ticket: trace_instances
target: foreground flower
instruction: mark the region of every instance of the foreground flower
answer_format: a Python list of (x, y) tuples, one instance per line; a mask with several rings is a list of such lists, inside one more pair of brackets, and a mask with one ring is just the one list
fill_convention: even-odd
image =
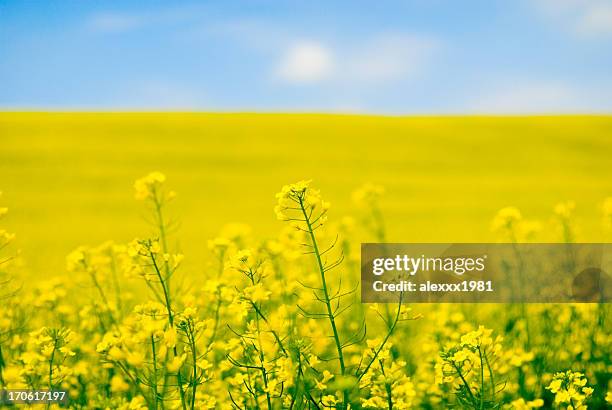
[(594, 390), (590, 387), (586, 387), (587, 380), (583, 373), (568, 371), (555, 374), (551, 383), (546, 388), (555, 394), (555, 403), (560, 404), (569, 404), (568, 409), (586, 409), (585, 401), (592, 395)]
[[(275, 212), (279, 220), (292, 221), (294, 217), (299, 220), (303, 220), (304, 216), (300, 214), (302, 208), (311, 215), (316, 212), (320, 213), (320, 217), (328, 210), (330, 206), (329, 202), (323, 201), (320, 194), (320, 191), (310, 187), (311, 180), (304, 180), (293, 184), (285, 185), (280, 192), (276, 194), (277, 204), (275, 208)], [(322, 218), (319, 218), (319, 222), (323, 222)]]
[(153, 197), (166, 180), (165, 175), (159, 172), (152, 172), (146, 176), (135, 181), (134, 185), (135, 193), (135, 198), (138, 200), (144, 200), (148, 198)]
[(352, 198), (355, 203), (360, 206), (372, 206), (376, 204), (380, 198), (384, 195), (385, 191), (383, 186), (367, 183), (353, 192)]

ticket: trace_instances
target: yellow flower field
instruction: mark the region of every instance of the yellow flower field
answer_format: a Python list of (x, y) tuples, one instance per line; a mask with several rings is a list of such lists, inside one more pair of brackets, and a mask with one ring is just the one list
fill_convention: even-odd
[(585, 304), (361, 304), (359, 298), (359, 242), (444, 242), (463, 241), (574, 242), (610, 241), (612, 225), (612, 117), (428, 117), (414, 118), (255, 114), (40, 114), (4, 113), (0, 115), (0, 185), (0, 388), (67, 390), (69, 403), (47, 407), (118, 409), (317, 409), (332, 408), (603, 409), (612, 406), (612, 342), (609, 305)]

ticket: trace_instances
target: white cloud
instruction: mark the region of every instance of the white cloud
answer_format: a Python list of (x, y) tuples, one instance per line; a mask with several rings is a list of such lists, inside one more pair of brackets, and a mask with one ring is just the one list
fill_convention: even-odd
[(134, 12), (114, 11), (99, 12), (89, 16), (85, 22), (88, 29), (95, 32), (106, 33), (119, 33), (141, 29), (147, 27), (154, 27), (158, 28), (163, 25), (174, 24), (181, 24), (185, 26), (191, 23), (193, 24), (201, 20), (204, 13), (203, 9), (197, 6), (179, 6), (153, 10), (143, 10)]
[(92, 30), (98, 32), (115, 33), (129, 31), (135, 29), (143, 25), (144, 21), (141, 17), (133, 15), (113, 13), (102, 13), (93, 16), (88, 23), (88, 27)]
[(608, 0), (539, 0), (534, 4), (546, 15), (576, 34), (584, 36), (603, 36), (612, 35), (612, 3)]
[(375, 37), (363, 46), (354, 51), (354, 55), (349, 55), (346, 59), (345, 73), (357, 81), (363, 81), (373, 83), (385, 83), (409, 78), (415, 75), (427, 65), (436, 46), (435, 42), (429, 39), (403, 34), (394, 34)]
[(277, 69), (277, 73), (280, 78), (290, 83), (295, 83), (299, 84), (319, 82), (328, 78), (334, 72), (334, 56), (328, 48), (322, 44), (315, 42), (300, 42), (290, 46), (283, 55)]
[(596, 4), (586, 10), (577, 23), (577, 28), (579, 32), (584, 34), (599, 35), (612, 34), (612, 3), (603, 3), (599, 4)]
[(554, 83), (522, 83), (516, 80), (513, 84), (507, 81), (509, 85), (493, 90), (484, 92), (474, 100), (469, 101), (467, 105), (468, 112), (487, 114), (523, 114), (572, 113), (589, 111), (589, 107), (585, 106), (585, 100), (579, 97), (579, 93), (566, 85)]
[(369, 39), (355, 45), (350, 44), (342, 47), (333, 47), (319, 42), (309, 41), (300, 41), (293, 43), (286, 47), (275, 69), (276, 78), (289, 83), (306, 84), (321, 83), (343, 85), (368, 85), (379, 84), (411, 79), (427, 65), (437, 45), (433, 40), (404, 34), (386, 34)]

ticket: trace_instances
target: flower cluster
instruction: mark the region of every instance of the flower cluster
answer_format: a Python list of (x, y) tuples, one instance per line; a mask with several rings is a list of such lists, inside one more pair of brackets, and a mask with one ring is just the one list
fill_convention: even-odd
[(274, 210), (278, 219), (280, 220), (297, 222), (296, 227), (303, 226), (299, 223), (305, 222), (305, 218), (309, 218), (309, 224), (324, 223), (326, 219), (326, 213), (330, 206), (329, 202), (323, 200), (319, 190), (310, 187), (311, 180), (304, 180), (296, 183), (283, 186), (281, 191), (276, 194), (277, 204)]
[(138, 200), (144, 200), (154, 198), (159, 194), (162, 187), (166, 180), (166, 176), (159, 172), (152, 172), (146, 176), (135, 181), (134, 185), (135, 193), (135, 198)]
[(594, 389), (587, 386), (587, 380), (583, 373), (569, 371), (556, 373), (551, 382), (547, 387), (555, 396), (555, 403), (565, 405), (568, 410), (582, 410), (587, 408), (586, 402), (593, 393)]

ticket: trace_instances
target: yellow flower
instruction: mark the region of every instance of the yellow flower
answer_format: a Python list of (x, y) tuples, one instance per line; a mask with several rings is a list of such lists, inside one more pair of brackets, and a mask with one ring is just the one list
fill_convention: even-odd
[(174, 327), (169, 327), (164, 333), (163, 340), (164, 338), (164, 343), (168, 348), (172, 348), (176, 346), (177, 336), (176, 329), (175, 331)]
[(565, 372), (556, 373), (553, 379), (547, 388), (550, 391), (555, 394), (555, 403), (572, 403), (575, 409), (581, 408), (587, 398), (591, 396), (594, 390), (589, 387), (585, 387), (587, 383), (587, 380), (582, 373), (569, 370)]
[(468, 354), (469, 352), (464, 349), (458, 351), (453, 355), (452, 359), (453, 361), (459, 363), (463, 362), (468, 359)]
[(119, 375), (115, 375), (111, 378), (110, 385), (111, 391), (114, 393), (119, 393), (128, 391), (130, 387), (128, 383)]
[(328, 371), (329, 370), (324, 370), (323, 372), (322, 379), (320, 380), (315, 380), (316, 388), (320, 390), (325, 390), (327, 387), (326, 383), (334, 377), (335, 376)]
[(85, 265), (86, 261), (86, 257), (85, 253), (87, 248), (83, 247), (79, 247), (74, 251), (69, 254), (66, 258), (66, 264), (68, 272), (72, 272), (83, 269)]
[(544, 405), (544, 401), (542, 399), (538, 399), (531, 401), (526, 401), (522, 398), (515, 400), (510, 403), (512, 409), (519, 410), (529, 410), (542, 407)]
[(244, 291), (245, 298), (255, 303), (256, 303), (268, 300), (272, 292), (265, 290), (262, 283), (259, 283), (255, 285), (245, 288)]
[(109, 358), (112, 360), (117, 361), (121, 360), (125, 358), (125, 354), (117, 347), (114, 346), (109, 349), (108, 354)]
[(135, 181), (134, 185), (135, 193), (135, 198), (138, 200), (144, 200), (152, 197), (157, 194), (156, 190), (157, 191), (165, 181), (166, 179), (165, 175), (159, 172), (152, 172), (146, 176)]
[(285, 185), (280, 192), (276, 194), (277, 204), (275, 208), (275, 212), (279, 220), (291, 220), (290, 213), (297, 213), (297, 218), (301, 219), (304, 216), (300, 214), (302, 206), (308, 212), (312, 214), (313, 211), (318, 210), (323, 213), (330, 207), (329, 203), (322, 200), (321, 196), (319, 191), (309, 187), (311, 180), (303, 180), (293, 184)]
[(144, 363), (144, 357), (142, 353), (138, 351), (131, 351), (126, 354), (126, 359), (129, 364), (137, 368), (141, 367)]
[(571, 216), (575, 208), (575, 202), (571, 201), (566, 201), (564, 202), (558, 203), (554, 208), (554, 213), (559, 217), (563, 219), (569, 219)]
[(178, 371), (185, 361), (188, 354), (184, 353), (182, 355), (178, 356), (176, 356), (168, 363), (167, 368), (169, 372), (174, 373), (178, 372)]
[(231, 243), (229, 239), (222, 237), (218, 237), (216, 238), (208, 241), (208, 247), (212, 252), (218, 256), (223, 255)]
[(211, 368), (213, 365), (207, 360), (203, 358), (196, 363), (197, 367), (198, 367), (203, 370), (207, 370)]
[(492, 222), (491, 226), (491, 230), (495, 232), (500, 231), (506, 229), (511, 229), (516, 223), (522, 219), (521, 212), (517, 208), (513, 207), (505, 207), (500, 210), (495, 217)]
[(561, 389), (562, 381), (561, 379), (554, 379), (549, 385), (547, 388), (549, 390), (553, 393), (557, 393)]
[(360, 206), (372, 206), (376, 204), (382, 195), (386, 192), (383, 186), (377, 185), (370, 183), (366, 183), (361, 187), (353, 192), (352, 198), (355, 203)]
[(15, 239), (16, 235), (14, 233), (10, 233), (3, 229), (0, 229), (0, 245), (4, 245), (7, 244)]
[(337, 398), (333, 395), (326, 395), (321, 398), (321, 402), (323, 406), (328, 408), (335, 407), (335, 406), (338, 402)]
[(484, 328), (483, 326), (479, 326), (478, 330), (471, 332), (467, 333), (461, 337), (461, 344), (465, 346), (474, 347), (478, 347), (490, 345), (492, 341), (491, 335), (493, 330)]
[(136, 396), (130, 401), (128, 409), (131, 410), (146, 410), (147, 408), (145, 399), (141, 396)]

